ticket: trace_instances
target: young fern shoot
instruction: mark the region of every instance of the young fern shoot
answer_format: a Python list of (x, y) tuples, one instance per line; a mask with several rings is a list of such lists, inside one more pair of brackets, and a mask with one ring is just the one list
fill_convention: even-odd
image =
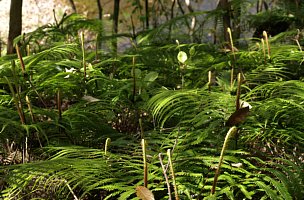
[(238, 85), (237, 86), (236, 102), (236, 111), (240, 109), (240, 100), (241, 90), (242, 78), (241, 73), (238, 73), (237, 80)]
[(264, 59), (264, 60), (265, 65), (267, 60), (266, 55), (265, 42), (265, 41), (262, 37), (261, 39), (262, 47)]
[(146, 144), (145, 139), (142, 139), (141, 144), (142, 146), (143, 156), (144, 172), (144, 187), (146, 187), (147, 189), (148, 181), (148, 168), (146, 158)]
[(266, 31), (263, 31), (263, 36), (266, 44), (268, 55), (268, 59), (270, 59), (271, 53), (270, 46), (268, 38), (268, 35)]
[(211, 190), (211, 194), (214, 194), (215, 192), (218, 179), (220, 173), (220, 169), (223, 162), (224, 154), (224, 152), (226, 149), (227, 148), (229, 139), (237, 132), (237, 128), (234, 126), (232, 127), (231, 127), (226, 135), (223, 146), (221, 152), (219, 161), (215, 174), (213, 184)]
[(105, 143), (105, 147), (104, 154), (107, 155), (108, 149), (111, 142), (111, 139), (109, 138), (107, 138)]
[(208, 90), (211, 91), (212, 79), (212, 72), (210, 71), (208, 71)]
[(236, 60), (236, 58), (234, 48), (232, 35), (231, 30), (228, 26), (227, 31), (229, 35), (230, 43), (231, 50), (233, 55), (233, 59), (231, 63), (231, 71), (230, 82), (231, 88), (233, 87), (234, 77), (234, 71), (235, 65), (234, 67)]

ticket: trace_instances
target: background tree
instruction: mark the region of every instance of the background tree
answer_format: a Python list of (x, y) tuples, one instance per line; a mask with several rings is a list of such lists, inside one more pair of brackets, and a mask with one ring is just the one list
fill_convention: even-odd
[(102, 19), (103, 14), (103, 10), (100, 0), (97, 0), (98, 13), (99, 19)]
[(117, 52), (117, 37), (114, 35), (117, 35), (118, 31), (119, 16), (119, 12), (120, 8), (119, 9), (120, 1), (121, 0), (115, 0), (114, 3), (113, 20), (113, 33), (115, 38), (114, 38), (112, 43), (113, 51), (116, 52)]
[(69, 0), (69, 2), (71, 6), (74, 13), (78, 12), (77, 11), (76, 6), (74, 0)]
[(15, 37), (21, 35), (22, 27), (22, 6), (23, 0), (11, 0), (10, 12), (9, 31), (7, 47), (7, 54), (11, 54), (15, 52), (13, 41)]
[(146, 29), (149, 29), (149, 4), (148, 0), (145, 0), (145, 5), (146, 19)]
[(228, 1), (229, 0), (220, 0), (218, 6), (223, 12), (222, 16), (224, 36), (224, 40), (227, 42), (229, 42), (229, 36), (227, 30), (228, 27), (231, 27), (231, 21), (230, 12), (231, 8), (230, 10), (230, 5)]

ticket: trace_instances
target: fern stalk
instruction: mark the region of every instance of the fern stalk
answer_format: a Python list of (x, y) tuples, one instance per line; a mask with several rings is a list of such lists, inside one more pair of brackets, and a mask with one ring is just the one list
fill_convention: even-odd
[(213, 184), (211, 190), (211, 194), (214, 194), (215, 192), (218, 179), (220, 173), (220, 169), (223, 161), (224, 153), (224, 152), (226, 149), (227, 148), (229, 139), (236, 133), (237, 129), (234, 125), (233, 127), (231, 127), (226, 135), (223, 146), (221, 152), (219, 161), (215, 174)]
[(142, 139), (141, 143), (142, 147), (143, 156), (144, 172), (144, 187), (146, 187), (147, 189), (148, 181), (148, 168), (146, 158), (146, 144), (145, 139)]
[(29, 112), (30, 112), (30, 117), (31, 115), (32, 122), (35, 122), (35, 119), (32, 108), (31, 103), (28, 96), (26, 94), (26, 97), (25, 97)]
[(95, 47), (95, 60), (96, 62), (99, 58), (98, 54), (99, 42), (100, 44), (99, 37), (99, 33), (96, 34)]
[(21, 124), (25, 124), (25, 116), (23, 110), (23, 106), (20, 95), (19, 90), (20, 87), (19, 86), (18, 81), (16, 75), (15, 63), (14, 59), (11, 63), (12, 65), (12, 69), (13, 77), (15, 85), (16, 93), (11, 83), (7, 77), (4, 77), (6, 80), (8, 84), (13, 97), (14, 102), (19, 116), (20, 118)]
[(22, 150), (22, 162), (23, 164), (29, 161), (28, 146), (28, 137), (26, 136), (25, 135), (24, 142)]
[(70, 186), (66, 180), (64, 180), (65, 183), (72, 195), (73, 195), (74, 199), (75, 200), (79, 200), (79, 199), (76, 195), (73, 190)]
[(233, 61), (231, 65), (231, 75), (230, 80), (231, 88), (233, 87), (234, 75), (234, 65), (236, 61), (236, 58), (234, 48), (232, 35), (231, 30), (228, 26), (227, 31), (229, 36), (231, 49), (233, 56)]
[(241, 88), (242, 80), (241, 73), (238, 73), (237, 79), (238, 83), (236, 98), (236, 111), (239, 110), (240, 106), (240, 102)]
[(261, 39), (262, 47), (264, 59), (265, 65), (266, 63), (266, 59), (267, 61), (266, 56), (266, 52), (265, 45), (265, 41), (262, 37)]
[(181, 87), (183, 90), (185, 83), (185, 76), (184, 78), (185, 74), (184, 76), (185, 65), (183, 63), (181, 66)]
[[(19, 117), (22, 125), (25, 125), (26, 123), (23, 107), (23, 104), (22, 104), (20, 92), (21, 88), (19, 84), (18, 85), (18, 80), (16, 74), (16, 67), (15, 62), (13, 59), (11, 63), (12, 65), (12, 72), (15, 85), (16, 93), (15, 92), (13, 87), (11, 83), (6, 76), (5, 78), (8, 84), (12, 94)], [(22, 150), (22, 163), (25, 163), (27, 160), (28, 162), (28, 155), (27, 146), (28, 140), (27, 136), (25, 136)], [(25, 64), (21, 64), (22, 72), (24, 76), (25, 72), (23, 68)], [(19, 51), (19, 53), (20, 53), (19, 49), (18, 48), (17, 52)], [(22, 58), (21, 56), (21, 61), (23, 62)], [(17, 48), (19, 47), (17, 46), (16, 46)]]
[(28, 44), (26, 47), (27, 56), (30, 56), (30, 46)]
[[(36, 121), (35, 115), (34, 115), (31, 103), (29, 98), (26, 94), (26, 99), (25, 97), (26, 101), (27, 104), (28, 108), (28, 109), (30, 113), (31, 118), (33, 123), (37, 122)], [(38, 132), (36, 132), (37, 136), (37, 139), (41, 148), (42, 148), (42, 144), (40, 140)]]
[(270, 58), (271, 54), (269, 40), (268, 39), (268, 35), (266, 31), (263, 31), (263, 36), (265, 40), (266, 45), (268, 53), (268, 58)]
[(60, 89), (58, 89), (57, 94), (57, 103), (58, 115), (60, 121), (62, 118), (62, 107), (61, 98), (61, 94)]
[(169, 180), (167, 173), (167, 170), (164, 164), (163, 165), (162, 153), (159, 153), (159, 158), (163, 173), (163, 174), (165, 178), (166, 183), (168, 192), (168, 197), (169, 195), (168, 199), (171, 200), (172, 200), (171, 190)]
[(168, 149), (167, 152), (168, 159), (171, 173), (173, 182), (175, 197), (176, 200), (179, 200), (178, 192), (177, 188), (175, 175), (174, 171), (173, 166), (171, 155), (171, 149)]
[(298, 32), (296, 36), (295, 35), (295, 39), (294, 39), (298, 47), (300, 52), (302, 52), (302, 48), (300, 43), (299, 42), (300, 35), (301, 33), (299, 29), (297, 29)]
[(108, 148), (110, 144), (111, 140), (110, 138), (107, 138), (105, 144), (105, 155), (107, 155)]
[(133, 56), (132, 61), (132, 69), (133, 83), (133, 97), (132, 102), (135, 103), (135, 98), (136, 100), (135, 96), (136, 98), (136, 80), (135, 65), (135, 56)]
[(144, 131), (142, 121), (142, 117), (139, 117), (139, 123), (140, 131), (141, 139), (144, 139)]
[[(37, 91), (35, 86), (33, 85), (31, 81), (32, 79), (32, 74), (30, 74), (30, 78), (27, 77), (26, 74), (25, 66), (22, 55), (19, 48), (18, 44), (16, 44), (16, 51), (18, 56), (18, 60), (19, 59), (22, 72), (23, 78), (27, 79), (27, 80), (34, 91), (37, 95), (40, 101), (41, 101), (45, 108), (47, 107), (41, 96)], [(28, 56), (30, 54), (29, 45), (27, 45), (27, 52)]]
[(20, 64), (22, 71), (23, 77), (25, 74), (25, 66), (20, 50), (18, 44), (16, 44), (16, 50), (18, 58), (20, 62)]
[(87, 75), (86, 70), (85, 55), (84, 39), (84, 35), (83, 30), (80, 35), (81, 42), (82, 56), (82, 63), (84, 70), (84, 81), (86, 81), (86, 73)]
[(210, 71), (208, 71), (208, 90), (211, 91), (212, 77), (212, 72)]
[[(25, 55), (30, 56), (30, 45), (27, 45), (26, 48), (26, 52), (27, 54)], [(30, 83), (33, 79), (33, 74), (30, 68), (29, 71), (30, 72), (29, 79)]]

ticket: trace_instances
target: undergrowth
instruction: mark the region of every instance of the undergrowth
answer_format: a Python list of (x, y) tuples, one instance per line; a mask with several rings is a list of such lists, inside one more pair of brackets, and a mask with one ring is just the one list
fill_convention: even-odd
[[(141, 43), (119, 55), (113, 56), (108, 52), (83, 49), (78, 34), (79, 30), (87, 29), (96, 34), (103, 34), (97, 21), (87, 21), (75, 14), (62, 19), (59, 24), (45, 26), (19, 38), (21, 46), (21, 56), (5, 56), (0, 59), (1, 89), (0, 109), (1, 141), (0, 196), (4, 199), (138, 199), (135, 187), (146, 184), (157, 200), (174, 198), (193, 199), (302, 199), (304, 190), (303, 147), (304, 140), (303, 111), (304, 87), (302, 69), (303, 53), (292, 40), (276, 38), (270, 39), (271, 54), (266, 56), (262, 43), (254, 44), (248, 43), (248, 47), (235, 52), (223, 52), (218, 46), (209, 44), (175, 44), (157, 45)], [(225, 139), (228, 129), (227, 122), (236, 110), (237, 99), (247, 102), (252, 106), (250, 114), (239, 123), (235, 123), (235, 134)], [(144, 183), (144, 165), (140, 139), (146, 140), (146, 164), (148, 172), (147, 183)], [(232, 64), (234, 68), (233, 82), (230, 81)], [(147, 39), (157, 33), (148, 32)], [(241, 73), (242, 79), (237, 81), (237, 73)], [(31, 50), (26, 52), (27, 44)], [(170, 155), (166, 154), (170, 148)]]

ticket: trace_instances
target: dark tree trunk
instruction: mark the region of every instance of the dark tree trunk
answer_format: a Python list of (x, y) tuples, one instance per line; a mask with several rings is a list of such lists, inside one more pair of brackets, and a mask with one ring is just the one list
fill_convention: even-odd
[(13, 42), (14, 38), (20, 35), (21, 35), (22, 27), (22, 6), (23, 0), (11, 0), (10, 12), (9, 31), (7, 47), (7, 54), (11, 54), (16, 53)]
[(145, 5), (146, 19), (146, 29), (149, 29), (149, 4), (148, 0), (145, 0)]
[(97, 5), (98, 9), (99, 19), (102, 19), (103, 15), (103, 10), (100, 0), (97, 0)]
[(69, 0), (70, 3), (73, 11), (75, 13), (77, 13), (76, 4), (75, 6), (74, 0)]
[(222, 21), (223, 19), (224, 36), (224, 40), (227, 42), (229, 42), (229, 35), (227, 31), (227, 29), (231, 27), (231, 22), (230, 13), (231, 15), (230, 10), (231, 10), (230, 7), (230, 2), (229, 4), (228, 0), (220, 0), (219, 3), (219, 7), (223, 10)]
[(113, 21), (113, 34), (114, 36), (112, 44), (114, 53), (118, 52), (117, 51), (117, 38), (116, 36), (118, 32), (118, 28), (119, 16), (119, 10), (120, 0), (115, 0), (114, 3)]
[[(171, 21), (174, 17), (174, 8), (176, 1), (177, 0), (173, 0), (172, 3), (171, 8), (170, 12), (171, 10), (170, 15), (170, 19)], [(171, 38), (172, 24), (170, 24), (169, 29), (168, 39), (172, 39)]]

